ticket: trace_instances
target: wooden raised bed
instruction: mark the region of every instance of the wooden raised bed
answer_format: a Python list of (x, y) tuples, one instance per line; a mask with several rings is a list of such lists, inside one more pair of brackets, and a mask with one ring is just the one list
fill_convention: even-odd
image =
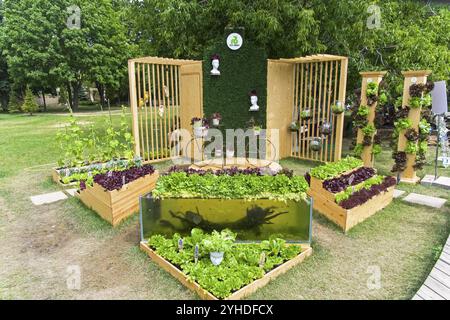
[(96, 212), (104, 219), (116, 227), (121, 221), (139, 211), (139, 197), (148, 193), (154, 189), (159, 175), (158, 171), (155, 171), (154, 173), (138, 179), (127, 184), (120, 190), (109, 191), (105, 190), (102, 186), (96, 183), (91, 187), (88, 186), (85, 190), (77, 192), (77, 195), (82, 202), (88, 207)]
[[(240, 300), (252, 294), (269, 283), (270, 281), (283, 274), (301, 262), (312, 254), (312, 248), (308, 245), (302, 245), (303, 250), (299, 255), (267, 273), (263, 277), (240, 289), (224, 300)], [(187, 276), (182, 271), (159, 255), (149, 247), (147, 243), (143, 241), (140, 245), (141, 250), (147, 253), (152, 260), (162, 268), (182, 283), (187, 288), (197, 293), (201, 299), (206, 300), (219, 300), (219, 299), (201, 287), (198, 283), (188, 280)]]
[(311, 187), (308, 193), (313, 199), (313, 208), (317, 211), (322, 214), (342, 228), (344, 232), (346, 232), (359, 223), (365, 220), (387, 206), (392, 202), (395, 186), (389, 188), (384, 192), (372, 198), (362, 205), (348, 210), (341, 207), (335, 200), (336, 195), (323, 188), (323, 181), (313, 177), (311, 177)]
[(61, 187), (63, 188), (67, 188), (74, 187), (78, 184), (76, 182), (68, 183), (70, 184), (65, 184), (62, 182), (62, 178), (57, 169), (58, 168), (53, 168), (52, 171), (52, 180)]

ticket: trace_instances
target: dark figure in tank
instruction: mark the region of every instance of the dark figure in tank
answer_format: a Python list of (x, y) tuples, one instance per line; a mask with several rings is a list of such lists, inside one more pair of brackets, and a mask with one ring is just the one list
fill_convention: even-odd
[[(186, 213), (169, 211), (172, 217), (181, 221), (184, 227), (181, 232), (188, 228), (191, 229), (195, 227), (203, 230), (207, 232), (211, 232), (215, 230), (230, 229), (236, 231), (240, 231), (253, 230), (258, 236), (261, 232), (261, 227), (266, 224), (273, 224), (272, 219), (289, 212), (283, 212), (275, 213), (276, 207), (263, 208), (255, 205), (250, 208), (247, 208), (245, 217), (234, 222), (224, 223), (216, 223), (203, 219), (197, 207), (197, 212), (190, 211), (184, 212)], [(166, 226), (169, 226), (177, 231), (177, 228), (167, 220), (161, 220), (160, 223)]]

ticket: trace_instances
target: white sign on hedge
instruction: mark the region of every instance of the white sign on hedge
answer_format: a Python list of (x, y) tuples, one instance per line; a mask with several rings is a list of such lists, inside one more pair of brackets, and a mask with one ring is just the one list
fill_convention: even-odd
[(241, 35), (237, 33), (232, 33), (228, 36), (227, 41), (227, 46), (232, 50), (238, 50), (242, 47), (243, 43), (243, 39)]

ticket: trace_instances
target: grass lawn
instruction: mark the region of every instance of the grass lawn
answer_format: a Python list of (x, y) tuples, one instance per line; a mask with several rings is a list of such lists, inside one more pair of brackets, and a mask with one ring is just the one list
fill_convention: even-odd
[[(187, 290), (172, 277), (154, 264), (138, 248), (138, 220), (136, 215), (115, 230), (75, 199), (35, 208), (29, 200), (30, 196), (59, 190), (52, 182), (50, 170), (59, 158), (54, 135), (62, 126), (66, 119), (63, 115), (41, 114), (33, 117), (0, 114), (0, 253), (0, 299), (197, 299), (196, 295)], [(450, 203), (440, 210), (408, 204), (400, 200), (395, 200), (389, 207), (351, 230), (346, 236), (319, 214), (314, 214), (313, 256), (253, 295), (252, 299), (410, 299), (425, 280), (449, 234), (450, 226)], [(401, 184), (398, 189), (449, 199), (449, 191), (433, 187), (412, 186)], [(301, 175), (318, 163), (286, 159), (281, 164)], [(393, 162), (390, 158), (391, 151), (386, 146), (375, 164), (380, 173), (388, 174)], [(104, 126), (107, 115), (93, 114), (83, 115), (81, 120), (87, 125)], [(69, 290), (67, 284), (75, 265), (81, 272), (81, 290)], [(373, 279), (372, 270), (380, 270), (381, 286), (375, 289), (367, 284)], [(431, 164), (420, 175), (434, 172)], [(440, 174), (450, 176), (450, 169), (440, 169)], [(157, 164), (158, 169), (168, 168), (170, 163)], [(436, 149), (430, 148), (430, 160)]]

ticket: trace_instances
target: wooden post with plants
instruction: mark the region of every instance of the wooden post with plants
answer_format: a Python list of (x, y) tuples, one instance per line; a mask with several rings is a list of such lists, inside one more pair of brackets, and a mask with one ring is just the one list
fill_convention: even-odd
[(373, 168), (374, 164), (373, 148), (374, 142), (374, 137), (376, 133), (376, 129), (374, 123), (378, 101), (379, 90), (379, 86), (386, 72), (384, 71), (375, 71), (373, 72), (361, 72), (362, 79), (361, 98), (361, 103), (357, 113), (356, 124), (358, 128), (357, 137), (357, 144), (354, 151), (356, 156), (360, 156), (364, 163), (364, 166)]
[[(421, 130), (421, 120), (423, 108), (431, 106), (431, 100), (429, 93), (432, 89), (427, 86), (427, 78), (432, 72), (428, 70), (421, 70), (419, 71), (410, 71), (402, 72), (405, 78), (404, 83), (402, 109), (407, 117), (396, 122), (396, 130), (398, 134), (398, 140), (397, 155), (406, 154), (406, 162), (401, 165), (397, 163), (399, 159), (396, 159), (397, 172), (400, 172), (400, 182), (416, 184), (420, 179), (416, 174), (416, 170), (418, 167), (416, 159), (419, 155), (425, 156), (426, 150), (426, 138), (421, 139), (420, 135), (427, 135), (427, 129)], [(424, 127), (428, 127), (426, 124)]]

